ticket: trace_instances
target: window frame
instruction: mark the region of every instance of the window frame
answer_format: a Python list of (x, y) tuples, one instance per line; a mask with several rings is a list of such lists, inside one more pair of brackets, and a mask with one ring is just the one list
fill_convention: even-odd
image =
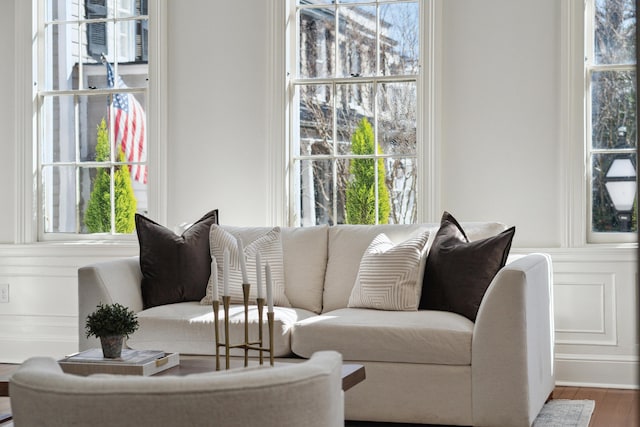
[(594, 34), (595, 28), (594, 17), (596, 0), (585, 0), (584, 15), (584, 84), (585, 113), (584, 117), (585, 139), (584, 137), (586, 175), (587, 183), (587, 204), (586, 211), (587, 215), (586, 222), (587, 242), (595, 244), (608, 243), (632, 243), (637, 242), (638, 233), (632, 231), (626, 232), (599, 232), (593, 230), (593, 213), (594, 203), (592, 190), (594, 181), (592, 162), (593, 156), (600, 154), (633, 154), (638, 150), (632, 149), (602, 149), (593, 147), (592, 133), (592, 75), (597, 72), (614, 71), (637, 71), (637, 64), (596, 64), (594, 58)]
[[(637, 247), (638, 234), (634, 232), (597, 232), (592, 230), (592, 176), (591, 154), (597, 152), (597, 149), (592, 150), (591, 139), (590, 73), (587, 61), (587, 51), (593, 38), (593, 28), (591, 24), (593, 12), (593, 0), (571, 0), (561, 3), (561, 42), (560, 49), (561, 81), (560, 102), (561, 109), (560, 126), (560, 137), (564, 143), (561, 152), (561, 163), (566, 167), (560, 172), (563, 174), (561, 191), (562, 205), (561, 209), (564, 220), (563, 231), (561, 243), (563, 247), (589, 247), (594, 246), (616, 248)], [(592, 69), (603, 68), (598, 66)], [(637, 69), (637, 64), (632, 66)]]
[[(292, 119), (294, 111), (292, 88), (290, 81), (296, 66), (296, 0), (289, 0), (282, 2), (270, 0), (271, 19), (269, 33), (270, 58), (276, 58), (270, 63), (271, 78), (268, 93), (274, 105), (269, 117), (269, 162), (274, 166), (269, 177), (268, 188), (273, 190), (274, 197), (270, 198), (269, 214), (272, 224), (295, 225), (294, 207), (293, 198), (298, 196), (292, 192), (294, 180), (292, 162)], [(416, 185), (417, 211), (417, 223), (439, 220), (440, 205), (437, 181), (440, 126), (437, 106), (440, 96), (438, 81), (440, 76), (439, 67), (441, 55), (441, 0), (420, 0), (420, 64), (421, 72), (418, 77), (417, 134), (416, 156), (418, 172), (418, 181)]]
[[(16, 162), (14, 243), (57, 242), (105, 242), (130, 244), (135, 238), (135, 233), (114, 235), (67, 233), (43, 233), (44, 215), (41, 209), (41, 188), (38, 177), (39, 130), (38, 71), (40, 57), (39, 34), (44, 6), (43, 0), (34, 0), (25, 2), (16, 2), (15, 21), (22, 24), (16, 26), (15, 96), (16, 111), (15, 120), (15, 152)], [(166, 27), (166, 0), (149, 0), (148, 4), (149, 34), (148, 48), (151, 53), (148, 65), (149, 84), (147, 90), (147, 139), (154, 142), (148, 146), (147, 161), (149, 168), (147, 193), (149, 214), (165, 222), (167, 213), (166, 192), (167, 184), (165, 174), (159, 170), (166, 171), (166, 75), (167, 71), (166, 48), (167, 44)]]

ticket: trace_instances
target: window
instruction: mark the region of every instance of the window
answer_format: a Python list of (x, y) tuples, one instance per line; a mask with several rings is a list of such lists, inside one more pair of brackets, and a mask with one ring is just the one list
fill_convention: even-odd
[(290, 172), (289, 213), (291, 225), (302, 226), (350, 223), (415, 223), (418, 217), (418, 161), (420, 126), (419, 113), (421, 66), (421, 1), (297, 0), (292, 8), (295, 14), (295, 34), (290, 36), (292, 52), (290, 70), (289, 168)]
[(586, 111), (586, 145), (589, 167), (588, 174), (590, 193), (589, 242), (611, 242), (635, 239), (637, 227), (637, 158), (636, 151), (637, 141), (636, 112), (636, 13), (634, 0), (588, 0), (586, 9), (585, 68), (587, 106)]
[(39, 211), (39, 238), (43, 240), (70, 237), (76, 239), (85, 236), (94, 238), (97, 233), (104, 237), (130, 234), (134, 228), (134, 213), (147, 213), (147, 140), (146, 101), (148, 97), (147, 31), (148, 21), (146, 0), (43, 0), (37, 2), (39, 13), (37, 75), (38, 128), (37, 133), (37, 183)]

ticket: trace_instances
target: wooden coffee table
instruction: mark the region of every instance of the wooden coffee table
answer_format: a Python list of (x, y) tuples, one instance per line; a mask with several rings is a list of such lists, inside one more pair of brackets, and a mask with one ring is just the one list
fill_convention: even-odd
[[(203, 373), (215, 371), (215, 357), (211, 356), (180, 355), (180, 363), (179, 365), (160, 372), (153, 376), (165, 376), (170, 375), (181, 376), (199, 373)], [(366, 377), (365, 369), (363, 365), (359, 364), (351, 364), (347, 363), (342, 365), (342, 389), (345, 391), (362, 382)], [(242, 358), (231, 358), (230, 365), (231, 368), (242, 368), (244, 363)], [(281, 361), (276, 361), (274, 366), (284, 366), (297, 362)], [(258, 362), (250, 359), (249, 366), (258, 366)], [(224, 367), (224, 358), (221, 358), (220, 363)], [(268, 359), (264, 362), (267, 367), (269, 365)], [(301, 362), (307, 359), (300, 359)]]
[[(215, 358), (211, 356), (199, 356), (181, 355), (179, 365), (156, 374), (153, 376), (160, 376), (171, 375), (182, 376), (197, 373), (203, 373), (215, 371)], [(342, 389), (346, 391), (364, 380), (366, 375), (364, 366), (359, 364), (343, 364), (342, 369)], [(8, 387), (9, 381), (9, 377), (0, 377), (0, 397), (4, 397), (9, 396)], [(232, 359), (231, 364), (231, 368), (238, 368), (243, 366), (243, 359)], [(276, 367), (296, 362), (275, 362)], [(254, 367), (258, 363), (252, 360), (249, 365)], [(222, 359), (220, 363), (225, 363)], [(269, 361), (265, 361), (267, 365)]]

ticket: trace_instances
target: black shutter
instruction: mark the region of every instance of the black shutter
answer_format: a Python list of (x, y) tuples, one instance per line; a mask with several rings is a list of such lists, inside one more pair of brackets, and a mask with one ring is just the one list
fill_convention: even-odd
[[(144, 62), (148, 61), (148, 20), (142, 20), (140, 26), (141, 44), (141, 48), (142, 54), (140, 60), (144, 61)], [(141, 15), (148, 15), (148, 0), (140, 0)]]
[[(87, 25), (87, 44), (88, 54), (96, 59), (100, 59), (101, 54), (108, 54), (107, 47), (107, 35), (106, 22), (102, 22), (98, 23), (91, 23)], [(106, 18), (107, 14), (106, 0), (86, 0), (85, 6), (87, 19), (91, 19)]]

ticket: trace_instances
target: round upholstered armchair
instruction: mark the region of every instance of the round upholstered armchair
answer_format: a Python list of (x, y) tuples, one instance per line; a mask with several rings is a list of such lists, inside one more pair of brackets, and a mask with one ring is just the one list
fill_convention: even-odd
[(98, 374), (84, 377), (64, 373), (53, 358), (32, 358), (24, 362), (10, 380), (9, 390), (15, 426), (22, 427), (46, 425), (50, 427), (80, 425), (96, 427), (105, 426), (159, 426), (300, 427), (327, 427), (344, 425), (344, 402), (341, 379), (341, 357), (338, 352), (326, 351), (315, 353), (311, 359), (300, 363), (246, 370), (242, 369), (184, 376), (171, 376), (153, 377)]

